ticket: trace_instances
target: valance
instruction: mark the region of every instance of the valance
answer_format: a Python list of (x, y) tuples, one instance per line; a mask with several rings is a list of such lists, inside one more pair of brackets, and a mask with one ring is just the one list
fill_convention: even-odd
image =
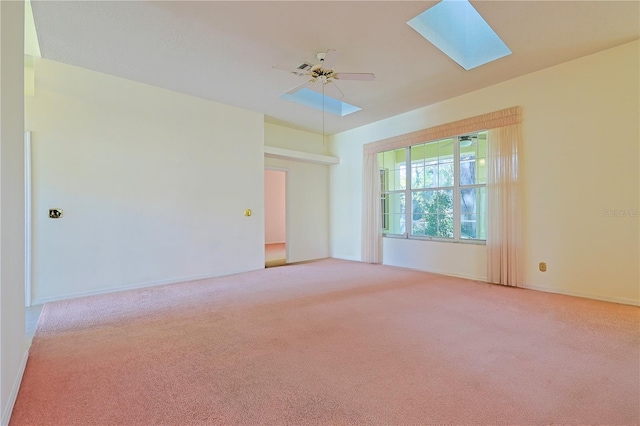
[(381, 152), (399, 148), (403, 148), (422, 143), (436, 140), (482, 130), (487, 130), (521, 123), (522, 119), (520, 106), (516, 106), (510, 108), (460, 120), (413, 132), (381, 140), (364, 145), (363, 149), (365, 155), (368, 154)]

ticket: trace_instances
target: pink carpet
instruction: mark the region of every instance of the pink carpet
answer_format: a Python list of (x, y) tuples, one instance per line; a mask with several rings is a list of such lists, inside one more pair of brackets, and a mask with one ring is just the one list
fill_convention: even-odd
[(44, 307), (10, 425), (163, 425), (252, 424), (638, 424), (640, 420), (640, 308), (493, 285), (389, 267), (329, 259), (207, 280), (104, 295), (48, 304)]

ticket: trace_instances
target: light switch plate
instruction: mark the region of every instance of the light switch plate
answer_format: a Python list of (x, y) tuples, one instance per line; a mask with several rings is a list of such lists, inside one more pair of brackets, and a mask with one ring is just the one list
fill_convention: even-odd
[(52, 208), (54, 209), (49, 209), (49, 218), (56, 219), (58, 219), (62, 217), (63, 215), (63, 210), (58, 208)]

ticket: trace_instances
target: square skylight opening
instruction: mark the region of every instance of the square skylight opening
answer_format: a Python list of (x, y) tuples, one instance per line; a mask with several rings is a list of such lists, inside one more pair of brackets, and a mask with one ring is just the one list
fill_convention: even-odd
[(511, 54), (512, 52), (471, 4), (466, 0), (444, 0), (408, 21), (407, 24), (465, 69), (469, 70)]
[(286, 93), (280, 96), (280, 98), (298, 103), (302, 105), (323, 111), (323, 95), (324, 97), (324, 111), (342, 117), (361, 110), (361, 108), (341, 101), (337, 99), (327, 96), (307, 88), (303, 88), (292, 94)]

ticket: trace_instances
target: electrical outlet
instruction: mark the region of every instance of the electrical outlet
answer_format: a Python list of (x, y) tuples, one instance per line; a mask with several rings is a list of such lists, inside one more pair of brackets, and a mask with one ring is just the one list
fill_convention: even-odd
[(542, 272), (546, 272), (547, 270), (547, 264), (544, 262), (540, 262), (539, 265), (539, 270)]

